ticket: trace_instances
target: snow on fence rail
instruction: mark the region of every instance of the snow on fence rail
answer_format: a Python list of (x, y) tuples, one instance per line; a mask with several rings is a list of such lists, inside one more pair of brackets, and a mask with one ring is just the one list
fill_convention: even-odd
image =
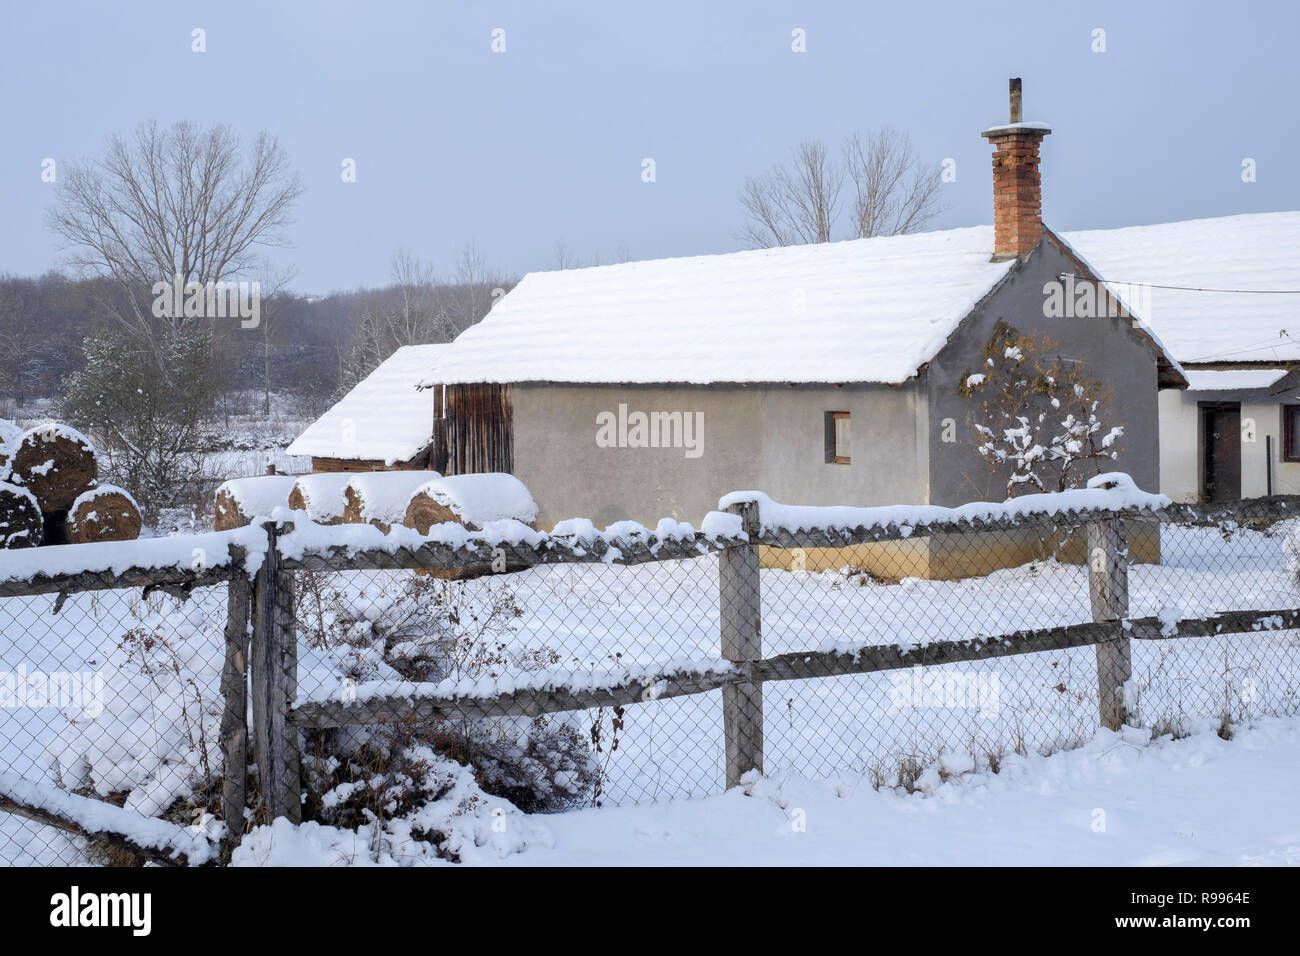
[[(1300, 516), (1300, 495), (1183, 506), (1137, 490), (1125, 476), (1111, 475), (1084, 490), (961, 507), (811, 508), (780, 505), (756, 491), (729, 494), (698, 530), (666, 518), (653, 530), (625, 521), (598, 532), (587, 520), (564, 522), (548, 534), (516, 521), (487, 522), (478, 532), (450, 524), (435, 526), (426, 536), (398, 526), (386, 532), (369, 525), (319, 526), (302, 513), (281, 509), (263, 524), (212, 534), (113, 544), (81, 545), (0, 554), (0, 597), (59, 594), (56, 610), (69, 592), (142, 587), (184, 596), (207, 585), (228, 584), (220, 728), (223, 811), (229, 841), (237, 842), (245, 824), (250, 750), (259, 769), (261, 808), (269, 815), (301, 820), (299, 730), (446, 718), (524, 716), (627, 706), (721, 691), (726, 785), (764, 764), (764, 684), (840, 677), (1093, 646), (1096, 650), (1097, 724), (1117, 728), (1127, 715), (1124, 689), (1132, 675), (1131, 643), (1300, 629), (1300, 608), (1233, 610), (1197, 617), (1129, 616), (1127, 521), (1219, 524)], [(686, 560), (718, 554), (718, 657), (669, 659), (601, 671), (549, 668), (493, 679), (360, 683), (339, 692), (300, 691), (294, 576), (302, 573), (406, 570), (448, 572), (467, 577), (507, 574), (555, 564), (629, 565)], [(960, 624), (910, 642), (896, 640), (873, 620), (856, 621), (853, 640), (764, 656), (759, 548), (822, 548), (1031, 529), (1086, 528), (1091, 621), (949, 638)], [(21, 781), (6, 789), (0, 808), (41, 819), (51, 793), (25, 790)], [(119, 822), (123, 840), (132, 839), (124, 816)], [(96, 818), (99, 834), (114, 821)]]

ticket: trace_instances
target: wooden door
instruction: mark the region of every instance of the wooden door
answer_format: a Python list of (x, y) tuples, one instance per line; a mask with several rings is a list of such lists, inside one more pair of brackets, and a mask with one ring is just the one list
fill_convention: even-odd
[(1241, 458), (1240, 403), (1199, 403), (1200, 420), (1201, 496), (1203, 500), (1214, 502), (1240, 499), (1241, 490)]

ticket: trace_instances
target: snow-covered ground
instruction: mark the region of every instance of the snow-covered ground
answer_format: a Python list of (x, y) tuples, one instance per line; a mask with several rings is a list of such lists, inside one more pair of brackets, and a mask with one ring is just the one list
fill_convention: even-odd
[[(1209, 730), (1183, 739), (1148, 740), (1145, 732), (1099, 732), (1085, 746), (1044, 757), (1011, 755), (997, 774), (969, 773), (943, 780), (936, 775), (922, 791), (875, 790), (867, 778), (847, 776), (815, 780), (779, 774), (753, 778), (744, 788), (711, 797), (634, 806), (589, 809), (527, 820), (529, 844), (522, 852), (498, 855), (489, 840), (469, 862), (527, 866), (838, 865), (1119, 865), (1123, 866), (1214, 865), (1300, 865), (1300, 718), (1268, 718), (1239, 729), (1230, 741)], [(376, 853), (355, 834), (311, 825), (297, 830), (282, 824), (251, 833), (234, 860), (241, 865), (363, 865), (376, 863)], [(380, 864), (403, 862), (401, 848), (388, 846), (377, 855)]]
[[(849, 780), (870, 806), (931, 806), (888, 791), (901, 781), (925, 790), (927, 767), (974, 774), (970, 799), (978, 806), (979, 780), (994, 795), (1017, 778), (993, 773), (1093, 739), (1097, 718), (1094, 650), (1082, 648), (930, 669), (765, 685), (766, 768), (822, 783), (791, 782), (804, 802), (835, 778)], [(217, 675), (225, 614), (224, 588), (203, 588), (185, 608), (161, 594), (142, 602), (138, 591), (71, 595), (59, 615), (51, 615), (54, 596), (0, 600), (0, 668), (104, 674), (105, 713), (72, 729), (58, 708), (0, 707), (0, 766), (32, 779), (50, 779), (54, 755), (62, 754), (62, 768), (132, 791), (131, 805), (157, 809), (216, 753)], [(1090, 617), (1084, 568), (1045, 561), (962, 581), (905, 580), (892, 585), (839, 574), (763, 570), (764, 648), (768, 654), (869, 643), (908, 645), (1085, 621)], [(559, 656), (554, 666), (598, 670), (718, 656), (717, 559), (707, 558), (634, 566), (553, 566), (455, 585), (480, 594), (488, 589), (512, 588), (522, 613), (500, 637), (511, 654), (551, 649)], [(1246, 635), (1134, 643), (1134, 711), (1143, 726), (1198, 731), (1201, 748), (1219, 747), (1207, 737), (1226, 715), (1237, 725), (1300, 712), (1300, 641), (1294, 631), (1264, 631)], [(597, 720), (602, 728), (603, 808), (590, 819), (619, 820), (628, 805), (708, 797), (681, 810), (688, 822), (697, 805), (751, 811), (735, 794), (723, 795), (721, 695), (712, 693), (626, 707), (616, 749), (611, 711), (573, 715), (585, 734)], [(1278, 534), (1164, 528), (1162, 565), (1133, 565), (1130, 574), (1132, 616), (1160, 614), (1171, 622), (1233, 608), (1295, 608), (1300, 597)], [(49, 829), (0, 814), (0, 864), (75, 859), (75, 848)], [(352, 573), (331, 579), (357, 611), (379, 613), (404, 572)], [(122, 638), (146, 626), (158, 628), (176, 651), (151, 678), (122, 669), (134, 646)], [(303, 641), (300, 651), (299, 693), (329, 695), (340, 687), (339, 661)], [(524, 846), (542, 846), (546, 827), (559, 834), (582, 814), (543, 818)], [(1084, 756), (1067, 756), (1053, 766), (1083, 774)], [(679, 810), (657, 808), (625, 819), (650, 820)]]

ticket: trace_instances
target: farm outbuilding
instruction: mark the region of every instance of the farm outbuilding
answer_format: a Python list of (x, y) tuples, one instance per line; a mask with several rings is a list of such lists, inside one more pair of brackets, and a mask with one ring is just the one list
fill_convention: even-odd
[[(1188, 384), (1179, 365), (1139, 314), (1125, 308), (1084, 319), (1056, 313), (1045, 305), (1049, 289), (1068, 279), (1101, 288), (1101, 276), (1074, 245), (1042, 224), (1038, 159), (1047, 125), (1022, 121), (1016, 84), (1010, 121), (982, 132), (994, 147), (994, 225), (914, 234), (529, 274), (478, 324), (463, 332), (418, 379), (435, 414), (434, 449), (426, 459), (446, 475), (496, 471), (515, 475), (534, 495), (541, 529), (577, 515), (605, 525), (628, 518), (652, 525), (662, 516), (698, 523), (728, 491), (756, 487), (778, 500), (804, 504), (955, 504), (1006, 497), (1006, 472), (979, 453), (969, 396), (962, 392), (1000, 326), (1049, 342), (1054, 359), (1100, 378), (1107, 396), (1105, 417), (1120, 428), (1100, 470), (1128, 472), (1143, 490), (1160, 487), (1158, 393)], [(1006, 536), (996, 553), (983, 543), (936, 540), (845, 554), (808, 555), (813, 566), (864, 563), (886, 575), (956, 576), (1027, 560), (1044, 549), (1036, 539), (1010, 551)], [(355, 458), (403, 460), (412, 449), (375, 446)], [(339, 433), (337, 407), (307, 434)], [(1135, 555), (1155, 555), (1138, 534)], [(314, 446), (321, 457), (338, 458), (332, 447)]]
[(1300, 212), (1275, 212), (1065, 234), (1065, 238), (1113, 283), (1138, 290), (1143, 301), (1140, 312), (1187, 371), (1190, 388), (1160, 395), (1160, 491), (1179, 501), (1225, 500), (1300, 490)]
[(312, 472), (349, 472), (398, 469), (421, 470), (433, 467), (431, 459), (435, 446), (435, 393), (416, 387), (436, 369), (448, 346), (442, 343), (400, 347), (292, 442), (286, 452), (292, 456), (310, 456)]

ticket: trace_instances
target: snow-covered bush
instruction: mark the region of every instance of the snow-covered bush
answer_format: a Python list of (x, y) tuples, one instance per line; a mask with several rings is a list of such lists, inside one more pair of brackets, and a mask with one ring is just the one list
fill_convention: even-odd
[(990, 468), (988, 494), (1001, 489), (1005, 497), (1081, 487), (1089, 477), (1111, 469), (1118, 456), (1118, 441), (1125, 435), (1123, 426), (1106, 427), (1103, 423), (1104, 406), (1110, 396), (1102, 380), (1089, 376), (1081, 364), (1052, 354), (1057, 344), (1042, 335), (1021, 333), (1000, 319), (984, 352), (984, 360), (978, 371), (966, 370), (959, 384), (958, 394), (977, 403), (970, 414), (977, 452)]
[[(555, 664), (561, 658), (552, 648), (524, 646), (513, 640), (523, 610), (508, 580), (449, 581), (415, 572), (350, 589), (328, 575), (299, 575), (298, 613), (303, 639), (336, 656), (343, 677), (358, 683), (371, 680), (440, 681), (499, 677), (508, 671), (532, 670)], [(572, 719), (560, 716), (434, 719), (405, 726), (407, 748), (421, 744), (472, 768), (481, 787), (529, 812), (561, 810), (588, 800), (598, 772), (586, 738)]]
[[(195, 795), (207, 791), (221, 771), (219, 725), (223, 704), (219, 686), (224, 647), (218, 627), (214, 635), (212, 609), (195, 600), (184, 605), (166, 597), (158, 604), (141, 604), (138, 623), (126, 631), (103, 664), (102, 702), (67, 713), (67, 722), (48, 748), (56, 784), (68, 790), (104, 798), (146, 815), (160, 816), (180, 800), (196, 808)], [(193, 813), (181, 812), (188, 824)]]
[[(545, 716), (413, 721), (302, 734), (305, 817), (331, 828), (369, 833), (378, 854), (407, 861), (429, 855), (458, 859), (478, 848), (501, 854), (522, 850), (541, 833), (522, 814), (568, 808), (588, 801), (598, 775), (589, 744), (572, 717)], [(219, 683), (224, 659), (224, 592), (207, 589), (186, 602), (161, 594), (137, 603), (121, 637), (101, 666), (104, 694), (95, 707), (70, 712), (48, 750), (56, 785), (152, 816), (219, 829), (222, 761), (219, 733), (223, 704)], [(300, 685), (342, 685), (345, 680), (471, 680), (557, 663), (555, 651), (522, 645), (514, 636), (523, 611), (508, 581), (451, 582), (402, 571), (371, 578), (360, 588), (353, 575), (296, 575), (299, 631)], [(250, 780), (255, 804), (257, 777)]]

